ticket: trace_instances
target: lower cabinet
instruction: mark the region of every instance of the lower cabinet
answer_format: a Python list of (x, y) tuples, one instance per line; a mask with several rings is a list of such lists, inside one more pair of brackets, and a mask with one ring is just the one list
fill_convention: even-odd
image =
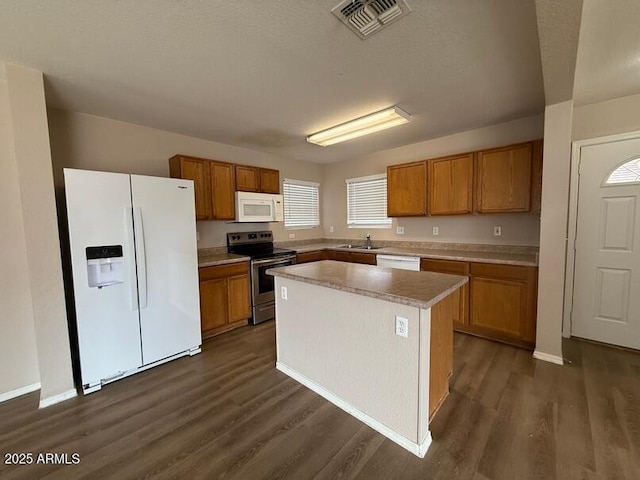
[(251, 300), (249, 266), (248, 261), (230, 264), (199, 268), (201, 321), (202, 337), (207, 338), (228, 331), (246, 324), (251, 315)]
[(421, 270), (469, 276), (469, 283), (452, 295), (460, 307), (453, 314), (453, 329), (531, 349), (535, 346), (537, 295), (537, 267), (442, 260), (421, 259)]

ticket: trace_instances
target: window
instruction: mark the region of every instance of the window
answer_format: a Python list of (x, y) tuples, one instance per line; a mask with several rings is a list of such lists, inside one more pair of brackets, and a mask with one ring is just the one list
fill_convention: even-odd
[(348, 179), (346, 180), (347, 188), (347, 224), (349, 228), (391, 228), (392, 219), (387, 217), (387, 181), (386, 174), (372, 176)]
[(288, 179), (285, 179), (283, 183), (284, 211), (284, 220), (286, 228), (310, 228), (320, 226), (319, 215), (319, 183)]
[(640, 158), (636, 158), (623, 164), (614, 170), (608, 178), (606, 182), (607, 185), (618, 184), (629, 184), (640, 183)]

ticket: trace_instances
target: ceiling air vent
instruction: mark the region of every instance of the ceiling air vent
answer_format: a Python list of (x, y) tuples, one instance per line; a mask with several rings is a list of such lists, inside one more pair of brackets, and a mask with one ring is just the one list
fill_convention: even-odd
[(386, 26), (411, 12), (411, 10), (405, 0), (344, 0), (332, 9), (332, 13), (338, 18), (361, 38), (365, 39)]

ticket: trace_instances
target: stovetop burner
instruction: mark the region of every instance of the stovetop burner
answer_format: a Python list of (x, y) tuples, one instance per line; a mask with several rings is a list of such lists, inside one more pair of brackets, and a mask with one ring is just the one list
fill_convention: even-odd
[(273, 235), (271, 231), (258, 231), (256, 232), (239, 232), (227, 234), (227, 248), (229, 253), (249, 256), (253, 259), (259, 259), (274, 258), (289, 255), (295, 255), (296, 251), (287, 249), (277, 248), (273, 246)]

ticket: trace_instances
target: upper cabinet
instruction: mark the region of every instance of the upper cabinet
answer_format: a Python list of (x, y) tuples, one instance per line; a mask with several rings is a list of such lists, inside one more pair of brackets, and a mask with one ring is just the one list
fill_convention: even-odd
[(169, 160), (170, 168), (170, 177), (193, 180), (194, 185), (196, 220), (207, 220), (212, 219), (211, 187), (210, 164), (208, 160), (182, 156), (174, 156)]
[(409, 216), (418, 216), (427, 214), (427, 175), (426, 162), (423, 161), (391, 166), (387, 167), (387, 215), (390, 217)]
[(173, 178), (189, 179), (194, 181), (196, 220), (235, 220), (235, 165), (228, 163), (199, 158), (177, 155), (169, 159), (170, 175)]
[(279, 193), (279, 171), (277, 170), (241, 165), (213, 160), (182, 155), (177, 155), (169, 159), (170, 177), (175, 178), (194, 180), (196, 220), (235, 220), (235, 191), (241, 191), (272, 193)]
[(280, 194), (280, 186), (279, 171), (271, 169), (259, 168), (260, 182), (260, 191), (265, 193)]
[(511, 212), (540, 212), (543, 140), (538, 140), (510, 146), (387, 167), (387, 213), (389, 217), (436, 215), (449, 215)]
[(241, 165), (235, 165), (236, 179), (236, 190), (242, 191), (280, 194), (279, 181), (279, 171), (277, 170)]
[(428, 210), (430, 215), (471, 214), (473, 206), (472, 195), (473, 167), (473, 153), (464, 155), (428, 161), (428, 189), (429, 199)]
[(240, 165), (235, 165), (236, 187), (237, 191), (258, 192), (260, 191), (260, 185), (259, 168), (250, 166)]
[(531, 202), (532, 164), (532, 142), (477, 152), (476, 171), (475, 211), (479, 213), (512, 212), (530, 212)]

